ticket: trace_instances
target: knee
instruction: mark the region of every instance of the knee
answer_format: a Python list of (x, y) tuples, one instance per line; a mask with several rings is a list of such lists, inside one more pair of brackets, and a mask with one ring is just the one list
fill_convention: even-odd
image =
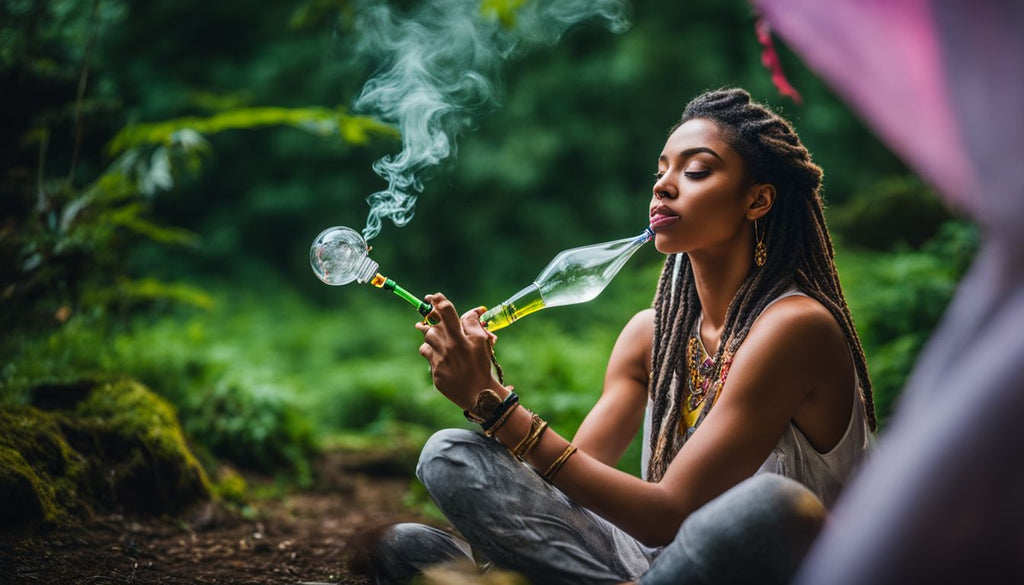
[(781, 584), (788, 583), (822, 527), (826, 514), (823, 504), (811, 491), (796, 481), (775, 474), (761, 474), (745, 480), (695, 512), (684, 521), (675, 539), (658, 558), (642, 584), (683, 582), (704, 583), (744, 583)]
[(415, 523), (400, 523), (389, 526), (382, 534), (377, 544), (375, 552), (379, 558), (404, 558), (410, 556), (409, 551), (414, 549), (420, 542), (427, 526)]
[(400, 523), (388, 527), (381, 535), (372, 553), (371, 560), (370, 575), (377, 584), (407, 583), (429, 566), (458, 559), (471, 559), (471, 554), (467, 546), (445, 533), (435, 528), (415, 523)]
[(408, 561), (422, 557), (431, 552), (443, 557), (450, 547), (449, 542), (450, 538), (439, 530), (422, 524), (414, 523), (399, 523), (390, 526), (382, 534), (374, 552), (376, 559), (384, 564), (394, 564), (394, 560)]
[(493, 442), (479, 434), (465, 429), (444, 429), (432, 435), (422, 448), (416, 470), (416, 475), (435, 499), (442, 492), (462, 487), (471, 487), (477, 477), (481, 479), (494, 446)]
[(717, 558), (720, 567), (740, 558), (746, 558), (748, 567), (758, 567), (764, 578), (762, 583), (787, 583), (820, 531), (826, 518), (826, 509), (814, 493), (797, 481), (775, 474), (759, 474), (742, 482), (694, 514), (692, 523), (684, 522), (683, 528), (689, 527), (707, 537), (706, 544), (712, 549), (706, 554), (710, 558)]
[(763, 512), (775, 525), (789, 527), (789, 538), (803, 539), (810, 542), (820, 530), (827, 516), (827, 510), (819, 498), (804, 485), (792, 479), (776, 474), (767, 473), (757, 475), (745, 482), (751, 496), (760, 500)]

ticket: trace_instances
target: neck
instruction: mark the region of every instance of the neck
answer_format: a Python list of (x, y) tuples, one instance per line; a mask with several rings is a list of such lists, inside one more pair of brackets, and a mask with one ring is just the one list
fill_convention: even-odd
[(697, 293), (701, 303), (702, 313), (701, 334), (706, 348), (713, 353), (719, 342), (729, 306), (750, 270), (752, 263), (752, 251), (741, 247), (734, 247), (727, 253), (718, 253), (703, 251), (691, 253), (690, 258)]

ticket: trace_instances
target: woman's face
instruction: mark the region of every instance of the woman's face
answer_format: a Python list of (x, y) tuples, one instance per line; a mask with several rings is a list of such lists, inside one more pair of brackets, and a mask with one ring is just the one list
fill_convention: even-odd
[(698, 251), (723, 252), (731, 245), (749, 245), (750, 236), (746, 214), (749, 207), (751, 187), (745, 173), (745, 161), (726, 141), (715, 122), (705, 119), (692, 119), (680, 126), (668, 139), (658, 161), (658, 170), (650, 204), (650, 224), (655, 233), (655, 246), (663, 253), (692, 252)]

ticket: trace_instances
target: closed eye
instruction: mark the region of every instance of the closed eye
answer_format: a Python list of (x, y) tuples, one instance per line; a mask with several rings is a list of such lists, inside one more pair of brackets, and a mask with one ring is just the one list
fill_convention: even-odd
[(698, 179), (706, 177), (710, 174), (710, 170), (702, 170), (700, 171), (686, 171), (682, 174), (688, 178), (693, 179)]

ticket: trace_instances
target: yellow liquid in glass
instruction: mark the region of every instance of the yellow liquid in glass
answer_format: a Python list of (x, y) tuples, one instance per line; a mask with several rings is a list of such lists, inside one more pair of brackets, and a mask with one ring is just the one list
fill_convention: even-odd
[(544, 308), (546, 305), (538, 287), (534, 284), (524, 289), (498, 306), (493, 308), (482, 315), (481, 320), (490, 332), (506, 327), (520, 318)]

